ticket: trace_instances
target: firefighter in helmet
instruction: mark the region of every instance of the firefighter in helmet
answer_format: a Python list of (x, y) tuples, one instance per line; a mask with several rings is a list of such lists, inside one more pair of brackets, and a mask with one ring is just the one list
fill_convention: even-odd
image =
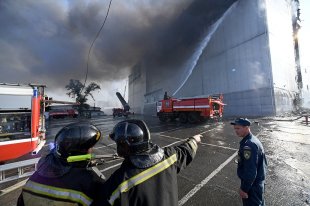
[(99, 140), (101, 136), (101, 133), (99, 129), (87, 122), (78, 122), (66, 126), (58, 132), (55, 138), (55, 146), (47, 156), (41, 158), (37, 166), (37, 170), (29, 179), (23, 188), (22, 192), (18, 200), (18, 205), (29, 205), (33, 206), (40, 205), (90, 205), (94, 203), (94, 198), (98, 196), (97, 192), (104, 182), (96, 173), (88, 169), (89, 159), (77, 158), (79, 160), (74, 162), (74, 157), (82, 157), (90, 153), (91, 149)]
[(157, 145), (152, 143), (149, 130), (144, 121), (131, 119), (119, 122), (114, 128), (109, 137), (116, 142), (118, 155), (124, 157), (121, 167), (112, 174), (105, 184), (104, 191), (105, 195), (100, 196), (106, 200), (102, 200), (101, 204), (118, 205), (136, 205), (134, 206), (145, 205), (152, 206), (163, 205), (178, 206), (178, 200), (177, 174), (191, 162), (195, 156), (200, 140), (200, 135), (196, 135), (187, 139), (184, 143), (178, 146), (168, 147), (162, 148)]

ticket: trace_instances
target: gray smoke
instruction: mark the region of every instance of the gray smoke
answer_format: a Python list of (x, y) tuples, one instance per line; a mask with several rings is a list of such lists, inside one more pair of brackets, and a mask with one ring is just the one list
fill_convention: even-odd
[(195, 0), (185, 9), (181, 12), (179, 16), (174, 19), (161, 33), (157, 40), (158, 46), (151, 51), (147, 58), (154, 60), (156, 67), (162, 64), (165, 65), (169, 64), (173, 65), (178, 64), (180, 60), (188, 58), (189, 56), (198, 45), (208, 31), (211, 25), (215, 23), (223, 14), (236, 0)]
[[(87, 53), (91, 44), (103, 21), (107, 11), (109, 1), (48, 1), (26, 0), (14, 1), (6, 0), (0, 2), (0, 49), (1, 53), (0, 62), (1, 75), (0, 82), (12, 82), (21, 81), (26, 83), (31, 82), (38, 82), (63, 88), (68, 83), (70, 78), (84, 80), (86, 71)], [(159, 3), (149, 3), (152, 1), (134, 2), (120, 1), (114, 0), (107, 21), (93, 48), (89, 64), (89, 78), (98, 81), (108, 81), (125, 78), (128, 74), (128, 70), (154, 43), (154, 37), (173, 17), (182, 7), (186, 5), (186, 1), (175, 1), (164, 6), (164, 0)], [(167, 9), (160, 10), (163, 6)]]
[[(109, 1), (95, 0), (56, 1), (50, 0), (41, 1), (33, 0), (0, 0), (0, 72), (0, 82), (25, 83), (35, 82), (48, 85), (49, 89), (57, 91), (65, 88), (71, 78), (80, 80), (84, 82), (86, 71), (87, 56), (90, 45), (102, 24), (108, 8)], [(109, 82), (124, 79), (130, 74), (130, 68), (143, 59), (155, 68), (163, 64), (174, 64), (191, 52), (210, 25), (216, 21), (235, 0), (218, 1), (214, 0), (161, 0), (127, 1), (113, 0), (109, 15), (104, 27), (94, 45), (89, 63), (88, 82), (93, 81), (109, 86)]]

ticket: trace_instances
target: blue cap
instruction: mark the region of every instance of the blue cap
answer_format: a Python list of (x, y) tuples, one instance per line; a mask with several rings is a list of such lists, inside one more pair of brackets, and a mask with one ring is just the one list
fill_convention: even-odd
[(251, 124), (251, 122), (246, 118), (238, 118), (233, 122), (231, 122), (231, 125), (237, 125), (246, 126), (250, 126)]

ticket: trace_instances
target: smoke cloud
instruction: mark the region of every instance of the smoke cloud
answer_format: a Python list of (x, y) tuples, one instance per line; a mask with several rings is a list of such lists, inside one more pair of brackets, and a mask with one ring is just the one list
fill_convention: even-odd
[[(7, 1), (0, 2), (0, 23), (2, 27), (0, 31), (1, 71), (1, 82), (20, 81), (45, 82), (56, 87), (63, 87), (68, 83), (70, 78), (74, 78), (83, 80), (85, 76), (88, 50), (106, 15), (109, 1), (38, 1), (34, 0), (18, 1)], [(131, 3), (116, 0), (112, 2), (110, 14), (104, 27), (91, 52), (91, 57), (89, 63), (89, 78), (95, 81), (109, 81), (128, 77), (128, 70), (154, 43), (154, 38), (165, 25), (159, 22), (169, 22), (178, 11), (178, 7), (186, 6), (186, 0), (163, 5), (163, 1), (157, 3), (131, 1)], [(160, 11), (162, 7), (166, 8)]]
[[(30, 0), (1, 0), (0, 5), (0, 55), (0, 82), (25, 83), (32, 82), (46, 84), (49, 90), (57, 92), (63, 91), (70, 79), (78, 79), (84, 83), (86, 72), (87, 55), (90, 45), (102, 24), (108, 8), (109, 1), (93, 0), (58, 1), (48, 0), (44, 1)], [(173, 64), (188, 54), (196, 44), (211, 24), (215, 22), (222, 14), (235, 0), (220, 1), (216, 0), (159, 0), (155, 1), (149, 0), (133, 0), (127, 1), (113, 0), (110, 12), (104, 27), (92, 48), (87, 82), (93, 81), (101, 85), (102, 90), (108, 89), (112, 82), (118, 82), (128, 77), (131, 68), (141, 60), (148, 61), (155, 67), (165, 64)]]

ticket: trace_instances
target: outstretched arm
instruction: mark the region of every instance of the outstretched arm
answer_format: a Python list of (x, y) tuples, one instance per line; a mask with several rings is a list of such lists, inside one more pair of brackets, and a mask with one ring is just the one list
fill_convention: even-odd
[(177, 156), (177, 171), (178, 173), (188, 165), (191, 163), (195, 156), (198, 148), (198, 144), (199, 142), (200, 144), (202, 135), (195, 135), (185, 140), (187, 141), (178, 146), (174, 146), (173, 148), (176, 152)]

